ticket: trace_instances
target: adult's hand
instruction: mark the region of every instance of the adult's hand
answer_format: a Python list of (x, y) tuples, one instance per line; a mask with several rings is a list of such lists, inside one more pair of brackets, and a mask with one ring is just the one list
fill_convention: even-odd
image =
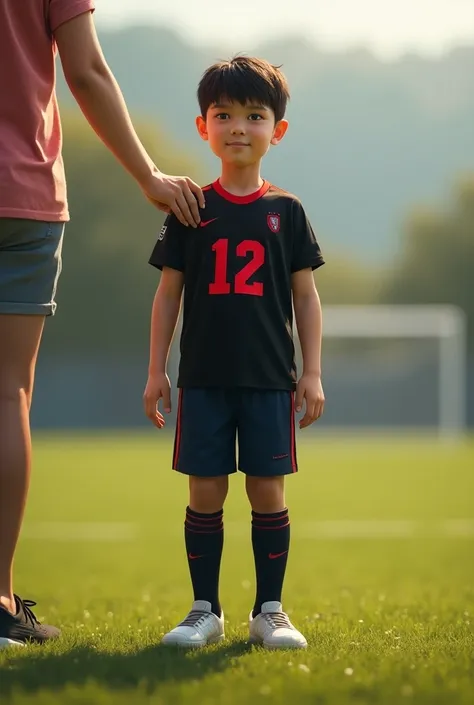
[(150, 202), (159, 209), (168, 213), (173, 212), (181, 223), (195, 227), (199, 225), (201, 219), (199, 210), (205, 206), (204, 196), (200, 187), (189, 177), (181, 176), (170, 176), (156, 170), (142, 187), (143, 191)]

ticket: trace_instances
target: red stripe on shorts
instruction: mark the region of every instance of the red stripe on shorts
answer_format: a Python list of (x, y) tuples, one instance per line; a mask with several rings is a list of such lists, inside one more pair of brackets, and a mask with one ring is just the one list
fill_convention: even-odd
[(178, 392), (178, 404), (176, 425), (175, 440), (174, 454), (173, 461), (173, 465), (174, 469), (177, 469), (180, 451), (181, 438), (182, 416), (182, 398), (183, 390), (180, 388)]
[(290, 453), (292, 468), (293, 472), (297, 472), (296, 442), (295, 441), (295, 397), (294, 392), (290, 392)]

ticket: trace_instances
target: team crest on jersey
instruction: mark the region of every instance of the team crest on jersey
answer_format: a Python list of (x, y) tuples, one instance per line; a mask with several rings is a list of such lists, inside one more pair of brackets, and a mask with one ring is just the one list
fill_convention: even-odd
[(280, 228), (280, 214), (270, 213), (267, 216), (267, 223), (271, 231), (275, 233), (279, 232)]
[(158, 236), (158, 240), (161, 241), (163, 240), (167, 229), (167, 225), (163, 225)]

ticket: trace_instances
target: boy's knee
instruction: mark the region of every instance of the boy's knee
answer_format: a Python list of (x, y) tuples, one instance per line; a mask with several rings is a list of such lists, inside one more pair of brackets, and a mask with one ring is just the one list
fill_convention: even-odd
[(259, 477), (247, 476), (246, 481), (246, 485), (247, 495), (253, 510), (258, 513), (273, 513), (281, 511), (285, 508), (284, 476), (264, 477)]
[(228, 491), (228, 476), (210, 477), (202, 477), (192, 476), (189, 479), (190, 495), (190, 508), (199, 513), (213, 513), (222, 510)]

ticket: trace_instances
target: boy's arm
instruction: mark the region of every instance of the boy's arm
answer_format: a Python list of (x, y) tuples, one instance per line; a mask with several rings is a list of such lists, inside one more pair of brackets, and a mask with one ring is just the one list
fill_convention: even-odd
[(292, 274), (292, 289), (296, 323), (302, 351), (303, 363), (302, 377), (298, 380), (295, 403), (297, 412), (301, 410), (303, 399), (306, 399), (306, 408), (304, 417), (300, 421), (300, 429), (309, 426), (323, 414), (325, 399), (321, 379), (322, 313), (320, 299), (315, 285), (312, 268), (305, 268)]
[(295, 312), (296, 323), (301, 344), (303, 359), (303, 373), (297, 385), (295, 404), (297, 412), (301, 410), (304, 398), (307, 402), (304, 416), (300, 421), (300, 428), (307, 427), (322, 415), (324, 407), (324, 395), (321, 382), (321, 360), (322, 316), (320, 299), (314, 281), (313, 272), (325, 263), (312, 226), (300, 201), (295, 199), (292, 205), (293, 239), (292, 260), (291, 264), (293, 304)]
[(204, 208), (204, 197), (200, 187), (187, 177), (168, 176), (160, 172), (153, 162), (136, 134), (121, 91), (103, 55), (90, 11), (81, 14), (56, 26), (54, 13), (51, 5), (52, 28), (59, 52), (66, 81), (82, 112), (99, 137), (124, 167), (136, 180), (148, 199), (161, 210), (172, 211), (183, 224), (197, 226), (200, 221), (199, 208)]
[(144, 404), (146, 416), (159, 428), (164, 426), (164, 418), (157, 408), (158, 401), (162, 397), (165, 414), (171, 412), (171, 397), (170, 382), (166, 371), (169, 353), (179, 314), (184, 280), (184, 273), (164, 266), (159, 285), (153, 303), (151, 320), (150, 353), (148, 379), (144, 395)]

